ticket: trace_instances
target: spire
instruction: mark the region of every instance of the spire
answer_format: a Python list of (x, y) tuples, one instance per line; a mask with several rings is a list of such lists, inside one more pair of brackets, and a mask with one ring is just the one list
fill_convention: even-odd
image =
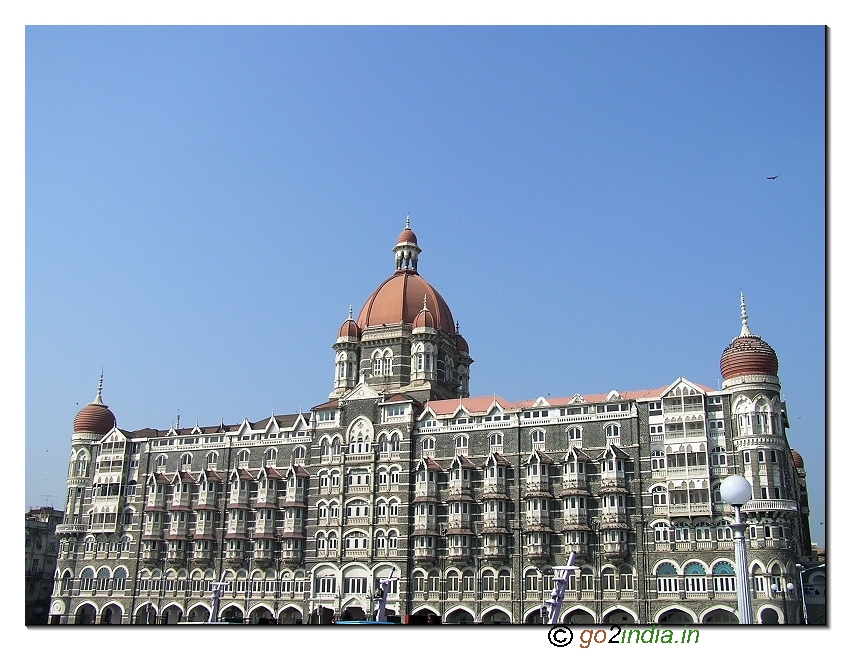
[(348, 320), (352, 320), (353, 313), (353, 309), (351, 305), (349, 306), (348, 315)]
[(742, 327), (740, 336), (751, 336), (753, 335), (750, 330), (748, 324), (748, 317), (747, 313), (745, 300), (743, 292), (741, 292), (741, 315)]
[(103, 378), (104, 374), (102, 368), (100, 375), (97, 392), (96, 396), (92, 404), (99, 405), (104, 405), (102, 400)]
[(410, 221), (409, 212), (407, 215), (406, 221), (406, 225), (405, 229), (408, 230), (410, 230)]
[(428, 311), (427, 304), (427, 293), (423, 295), (423, 311)]

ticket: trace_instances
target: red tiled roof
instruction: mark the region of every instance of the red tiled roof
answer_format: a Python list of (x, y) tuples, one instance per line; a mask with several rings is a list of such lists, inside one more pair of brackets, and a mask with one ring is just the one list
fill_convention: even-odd
[(197, 482), (195, 478), (193, 477), (191, 473), (184, 471), (180, 471), (179, 475), (181, 481), (186, 483), (193, 484)]
[(301, 465), (296, 465), (295, 470), (296, 476), (309, 478), (312, 476), (311, 475), (307, 469), (306, 469)]
[(257, 481), (257, 478), (250, 472), (243, 468), (239, 468), (237, 471), (237, 474), (240, 480), (249, 481)]
[(280, 473), (278, 472), (276, 468), (272, 467), (266, 467), (265, 469), (266, 473), (269, 478), (279, 479), (283, 479), (285, 477)]
[(339, 400), (335, 399), (318, 405), (310, 409), (314, 411), (320, 410), (324, 410), (339, 409)]
[(366, 301), (357, 319), (357, 324), (362, 332), (368, 327), (403, 323), (412, 324), (422, 308), (424, 297), (427, 293), (429, 308), (435, 317), (435, 328), (451, 335), (456, 333), (452, 314), (446, 302), (434, 288), (415, 271), (409, 270), (399, 270), (379, 286)]
[(461, 405), (471, 414), (484, 414), (490, 410), (495, 400), (503, 410), (515, 409), (517, 405), (499, 396), (490, 396), (473, 397), (454, 399), (439, 400), (427, 402), (426, 406), (432, 410), (437, 416), (441, 416), (454, 414)]

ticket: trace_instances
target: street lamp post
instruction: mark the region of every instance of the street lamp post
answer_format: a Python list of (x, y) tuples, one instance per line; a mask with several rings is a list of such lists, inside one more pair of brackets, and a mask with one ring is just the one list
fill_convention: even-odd
[(784, 624), (788, 624), (788, 617), (786, 599), (786, 593), (791, 594), (795, 587), (793, 583), (789, 582), (786, 585), (785, 589), (776, 583), (771, 583), (771, 589), (774, 595), (778, 593), (781, 594), (784, 620)]
[(753, 624), (752, 604), (749, 586), (749, 574), (747, 556), (744, 535), (744, 526), (741, 509), (744, 504), (752, 497), (752, 486), (743, 476), (731, 475), (723, 480), (720, 489), (722, 499), (733, 507), (735, 514), (735, 523), (731, 525), (733, 532), (736, 560), (739, 624)]

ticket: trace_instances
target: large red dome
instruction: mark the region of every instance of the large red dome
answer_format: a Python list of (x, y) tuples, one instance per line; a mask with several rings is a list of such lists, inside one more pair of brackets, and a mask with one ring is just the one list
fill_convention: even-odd
[(757, 336), (751, 335), (743, 335), (734, 339), (724, 351), (720, 363), (721, 373), (724, 380), (747, 375), (761, 375), (778, 376), (778, 359), (776, 353), (770, 345)]
[(97, 433), (104, 434), (110, 431), (116, 424), (116, 419), (114, 415), (107, 406), (101, 403), (90, 403), (80, 410), (75, 417), (73, 425), (73, 429), (75, 433)]
[(415, 271), (409, 270), (399, 270), (391, 277), (382, 283), (366, 301), (357, 319), (357, 324), (362, 331), (368, 327), (404, 323), (411, 325), (422, 310), (426, 294), (428, 308), (435, 321), (435, 328), (454, 335), (455, 331), (453, 316), (446, 302), (434, 288)]

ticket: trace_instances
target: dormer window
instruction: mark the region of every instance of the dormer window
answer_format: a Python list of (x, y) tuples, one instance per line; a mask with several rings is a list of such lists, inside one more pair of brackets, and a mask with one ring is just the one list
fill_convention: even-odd
[(385, 406), (384, 411), (386, 417), (393, 417), (402, 416), (406, 414), (407, 407), (404, 404), (402, 405)]
[(662, 406), (660, 401), (655, 402), (650, 402), (648, 405), (648, 409), (651, 414), (661, 414)]
[(331, 422), (335, 421), (336, 417), (336, 411), (332, 410), (324, 410), (318, 412), (318, 422)]
[(434, 419), (430, 419), (425, 421), (420, 425), (424, 428), (427, 428), (436, 427), (438, 422)]

